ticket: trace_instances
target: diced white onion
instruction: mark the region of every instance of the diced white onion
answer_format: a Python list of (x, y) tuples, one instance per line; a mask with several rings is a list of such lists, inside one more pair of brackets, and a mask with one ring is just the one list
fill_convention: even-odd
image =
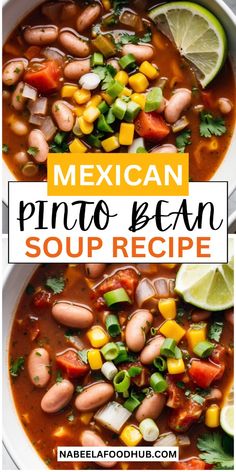
[(101, 371), (104, 376), (109, 380), (111, 381), (118, 372), (118, 370), (114, 364), (113, 362), (107, 361), (102, 366)]
[(45, 116), (47, 112), (47, 108), (48, 100), (46, 97), (39, 97), (41, 98), (37, 98), (30, 107), (31, 113), (35, 115), (41, 115)]
[(43, 123), (45, 119), (46, 118), (38, 115), (32, 114), (31, 114), (29, 119), (29, 123), (37, 126), (42, 126)]
[(65, 55), (63, 52), (56, 48), (51, 47), (47, 47), (43, 50), (43, 54), (47, 59), (51, 60), (55, 60), (59, 63), (63, 63), (65, 59)]
[(57, 128), (51, 118), (51, 117), (48, 116), (44, 118), (44, 121), (40, 129), (41, 129), (42, 133), (43, 133), (46, 140), (47, 141), (49, 141), (54, 135), (57, 130)]
[(189, 446), (191, 443), (190, 438), (186, 435), (178, 435), (177, 437), (178, 445), (181, 446)]
[(91, 73), (93, 72), (85, 74), (80, 78), (79, 83), (83, 89), (89, 90), (93, 90), (97, 88), (100, 82), (100, 77), (95, 73)]
[(114, 401), (110, 402), (98, 411), (94, 417), (95, 420), (108, 429), (118, 434), (122, 428), (133, 413), (130, 412), (120, 404)]
[(144, 278), (138, 285), (135, 296), (138, 307), (141, 308), (144, 304), (147, 301), (156, 296), (156, 292), (151, 282), (146, 278)]
[(35, 101), (37, 97), (37, 90), (33, 87), (26, 83), (25, 82), (24, 87), (22, 92), (22, 96), (31, 100)]
[(155, 447), (174, 447), (178, 446), (178, 442), (175, 434), (171, 432), (161, 434), (155, 443), (154, 444)]
[(132, 144), (128, 147), (128, 153), (136, 153), (138, 148), (145, 148), (144, 139), (141, 137), (139, 138), (134, 139)]
[(156, 424), (153, 419), (149, 418), (145, 418), (139, 425), (139, 428), (144, 440), (148, 442), (151, 442), (156, 441), (159, 435), (159, 430)]

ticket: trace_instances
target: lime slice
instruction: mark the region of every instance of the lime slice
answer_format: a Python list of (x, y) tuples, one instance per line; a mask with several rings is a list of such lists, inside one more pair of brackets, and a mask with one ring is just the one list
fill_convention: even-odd
[(234, 436), (234, 406), (232, 405), (227, 405), (229, 406), (225, 406), (221, 409), (220, 420), (220, 424), (222, 428), (228, 435), (233, 436)]
[(216, 76), (224, 63), (227, 53), (227, 40), (225, 32), (221, 24), (213, 14), (205, 8), (195, 3), (181, 1), (179, 2), (173, 2), (156, 7), (149, 12), (149, 16), (157, 25), (158, 29), (174, 43), (178, 49), (181, 55), (185, 57), (192, 65), (203, 88), (205, 88)]
[(202, 265), (198, 264), (183, 264), (180, 268), (177, 274), (175, 291), (182, 296), (185, 301), (194, 305), (200, 308), (212, 311), (217, 311), (224, 310), (233, 306), (234, 300), (234, 282), (233, 247), (229, 240), (229, 260), (228, 264), (206, 264)]

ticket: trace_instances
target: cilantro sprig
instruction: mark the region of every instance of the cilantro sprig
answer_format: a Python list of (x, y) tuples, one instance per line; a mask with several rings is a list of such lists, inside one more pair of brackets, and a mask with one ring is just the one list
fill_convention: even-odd
[(186, 146), (191, 144), (191, 130), (188, 129), (181, 132), (176, 138), (176, 146), (179, 153), (184, 153), (185, 151)]
[(55, 294), (59, 294), (64, 290), (65, 286), (65, 280), (63, 276), (59, 276), (61, 277), (48, 277), (45, 284), (47, 288), (50, 288), (53, 292)]
[(23, 356), (21, 356), (16, 359), (17, 360), (12, 360), (11, 363), (9, 371), (10, 371), (11, 376), (16, 377), (17, 377), (24, 368), (24, 363), (25, 361)]
[(121, 35), (120, 36), (116, 45), (117, 50), (119, 50), (121, 49), (123, 45), (130, 44), (146, 43), (150, 43), (151, 41), (152, 35), (150, 30), (149, 30), (141, 37), (135, 34), (124, 33)]
[(99, 77), (102, 83), (101, 88), (102, 90), (106, 90), (109, 86), (114, 80), (114, 76), (116, 75), (116, 71), (114, 67), (112, 65), (108, 64), (108, 65), (101, 66), (97, 66), (93, 68), (93, 72), (97, 74)]
[(227, 129), (225, 125), (225, 120), (221, 117), (213, 117), (213, 115), (209, 112), (205, 112), (203, 111), (200, 115), (200, 134), (201, 136), (206, 138), (210, 138), (213, 136), (221, 136), (226, 133)]
[(224, 449), (222, 444), (223, 438), (222, 434), (219, 432), (215, 432), (213, 433), (207, 433), (205, 434), (197, 440), (197, 446), (200, 451), (199, 457), (203, 460), (208, 464), (213, 464), (215, 469), (219, 469), (230, 470), (234, 468), (234, 457), (228, 452)]

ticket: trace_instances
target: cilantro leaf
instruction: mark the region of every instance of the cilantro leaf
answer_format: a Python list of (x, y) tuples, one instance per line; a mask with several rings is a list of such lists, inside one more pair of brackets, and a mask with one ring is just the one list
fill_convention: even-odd
[(200, 451), (199, 457), (203, 460), (208, 464), (213, 464), (216, 468), (221, 469), (225, 469), (229, 470), (234, 468), (234, 457), (223, 449), (222, 442), (223, 437), (218, 431), (213, 433), (207, 433), (205, 434), (197, 440), (197, 446)]
[(57, 371), (56, 383), (61, 383), (63, 379), (61, 372), (62, 371)]
[(62, 275), (59, 277), (49, 277), (46, 281), (45, 285), (52, 290), (54, 294), (59, 294), (64, 290), (65, 284), (65, 280)]
[(84, 350), (77, 351), (78, 356), (79, 356), (83, 363), (84, 362), (86, 364), (88, 364), (88, 350), (86, 349), (82, 349)]
[(225, 121), (223, 118), (219, 117), (213, 117), (212, 113), (206, 112), (202, 112), (200, 115), (200, 134), (202, 137), (209, 138), (214, 135), (215, 136), (220, 136), (226, 133), (227, 129), (225, 125)]
[(148, 31), (141, 37), (135, 34), (124, 33), (120, 36), (118, 41), (116, 44), (117, 51), (118, 50), (120, 50), (123, 45), (130, 44), (146, 43), (150, 43), (151, 41), (152, 36), (151, 31)]
[(27, 151), (27, 152), (30, 156), (34, 157), (38, 154), (39, 150), (39, 148), (35, 147), (31, 146), (33, 147), (29, 147)]
[(116, 73), (116, 71), (114, 67), (112, 65), (108, 64), (109, 65), (101, 66), (97, 66), (92, 69), (92, 71), (98, 75), (102, 83), (101, 88), (102, 90), (106, 90), (110, 84), (114, 81), (114, 77)]
[(187, 129), (188, 130), (185, 130), (176, 137), (176, 146), (178, 150), (179, 153), (184, 153), (185, 151), (186, 146), (191, 144), (191, 130)]
[(24, 357), (22, 356), (20, 357), (18, 357), (15, 361), (13, 360), (11, 361), (11, 365), (9, 370), (11, 375), (11, 376), (16, 377), (20, 374), (21, 370), (23, 370), (24, 366)]
[(209, 339), (213, 340), (217, 342), (221, 341), (220, 340), (221, 335), (223, 330), (223, 322), (215, 320), (211, 325), (209, 329), (208, 335)]
[(9, 152), (9, 148), (8, 144), (2, 144), (2, 152), (7, 153)]
[(128, 6), (129, 3), (128, 0), (114, 0), (113, 3), (113, 9), (115, 16), (119, 16), (122, 11), (123, 8), (127, 6)]

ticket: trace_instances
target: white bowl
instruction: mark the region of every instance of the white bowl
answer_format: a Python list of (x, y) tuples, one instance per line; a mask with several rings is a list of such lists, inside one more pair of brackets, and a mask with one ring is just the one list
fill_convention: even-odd
[[(234, 71), (235, 79), (236, 82), (236, 43), (235, 39), (236, 33), (236, 17), (227, 5), (221, 0), (197, 0), (198, 3), (208, 8), (220, 19), (227, 33), (229, 41), (229, 52)], [(41, 0), (3, 0), (3, 15), (4, 19), (3, 24), (3, 42), (4, 42), (17, 24), (31, 11), (43, 1)], [(229, 185), (228, 187), (229, 195), (236, 189), (236, 161), (235, 157), (236, 145), (236, 127), (232, 138), (230, 146), (224, 159), (212, 179), (214, 181), (228, 181)], [(3, 189), (2, 193), (4, 202), (7, 204), (8, 200), (8, 181), (16, 180), (4, 162), (2, 168), (3, 183), (2, 188)]]
[(228, 232), (231, 234), (236, 234), (236, 210), (230, 215), (229, 219), (229, 223), (228, 227), (229, 225)]

